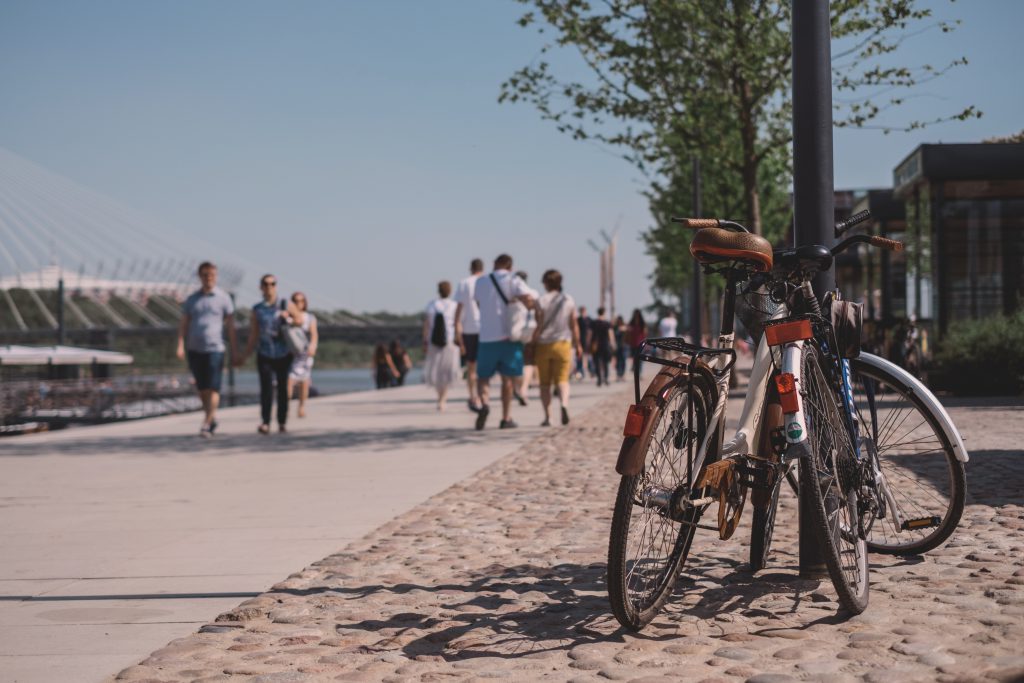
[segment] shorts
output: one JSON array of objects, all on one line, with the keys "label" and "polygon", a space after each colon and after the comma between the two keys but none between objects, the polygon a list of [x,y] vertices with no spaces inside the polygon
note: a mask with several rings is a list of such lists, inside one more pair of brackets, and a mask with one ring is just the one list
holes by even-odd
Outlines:
[{"label": "shorts", "polygon": [[462,357],[463,363],[476,362],[478,357],[479,338],[479,334],[467,334],[463,333],[462,337],[465,348],[465,352]]},{"label": "shorts", "polygon": [[477,365],[477,374],[480,379],[490,379],[496,372],[505,377],[520,377],[523,373],[523,343],[503,340],[492,342],[479,342]]},{"label": "shorts", "polygon": [[212,390],[219,393],[221,389],[225,352],[212,352],[208,353],[188,351],[187,356],[188,364],[198,390]]},{"label": "shorts", "polygon": [[551,343],[538,343],[536,350],[536,364],[540,386],[548,386],[569,381],[569,377],[572,360],[572,349],[570,340],[561,340]]}]

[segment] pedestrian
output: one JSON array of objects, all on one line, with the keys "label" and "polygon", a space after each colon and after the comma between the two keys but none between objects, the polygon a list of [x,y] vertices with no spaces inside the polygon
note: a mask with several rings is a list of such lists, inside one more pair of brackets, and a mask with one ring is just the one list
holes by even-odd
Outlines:
[{"label": "pedestrian", "polygon": [[474,257],[470,265],[470,275],[459,282],[454,298],[457,305],[455,336],[460,348],[462,360],[466,368],[466,378],[469,396],[467,405],[471,411],[478,412],[481,406],[477,383],[477,361],[480,325],[479,308],[475,300],[475,286],[484,269],[483,260]]},{"label": "pedestrian", "polygon": [[621,315],[615,317],[613,325],[615,348],[614,354],[615,356],[615,365],[617,381],[623,381],[625,375],[627,364],[627,357],[629,353],[629,348],[627,343],[629,328]]},{"label": "pedestrian", "polygon": [[398,373],[395,383],[396,386],[404,386],[406,376],[412,367],[412,361],[407,351],[398,339],[394,339],[390,344],[388,350],[394,366]]},{"label": "pedestrian", "polygon": [[502,418],[499,427],[504,429],[517,427],[510,414],[515,379],[521,376],[523,371],[523,360],[522,327],[514,317],[514,309],[509,305],[515,301],[521,301],[529,308],[533,306],[538,294],[528,287],[522,279],[514,276],[511,270],[513,263],[511,256],[503,253],[496,258],[493,271],[486,277],[482,277],[476,282],[475,296],[480,312],[480,333],[477,370],[478,374],[478,389],[482,405],[475,424],[477,430],[483,429],[489,414],[489,385],[491,377],[497,373],[501,375],[501,390]]},{"label": "pedestrian", "polygon": [[308,399],[311,386],[311,373],[319,341],[317,320],[314,314],[308,310],[308,300],[305,294],[301,292],[295,292],[291,298],[292,302],[299,311],[300,318],[291,322],[305,333],[307,341],[305,352],[298,355],[294,358],[289,374],[289,386],[288,391],[289,397],[293,396],[296,388],[298,391],[298,407],[297,414],[299,418],[304,418],[306,414],[306,403]]},{"label": "pedestrian", "polygon": [[286,432],[289,399],[288,378],[294,358],[280,330],[290,320],[300,319],[300,313],[294,304],[278,296],[278,283],[276,277],[268,273],[259,280],[263,299],[253,306],[247,346],[242,361],[250,355],[255,347],[257,351],[257,366],[260,388],[261,422],[258,427],[258,433],[265,435],[269,434],[272,411],[275,395],[274,388],[276,384],[277,418],[279,432]]},{"label": "pedestrian", "polygon": [[443,281],[438,284],[438,298],[431,301],[426,309],[423,327],[423,342],[426,359],[424,369],[424,382],[436,390],[438,397],[437,410],[444,412],[446,405],[447,396],[450,386],[461,378],[460,355],[460,348],[455,339],[455,324],[458,305],[450,297],[452,291],[451,282]]},{"label": "pedestrian", "polygon": [[591,320],[587,314],[587,310],[585,306],[580,306],[578,312],[578,321],[579,333],[582,346],[582,352],[577,355],[575,376],[579,380],[585,379],[585,371],[591,368],[590,350],[591,344]]},{"label": "pedestrian", "polygon": [[677,336],[677,321],[673,309],[667,309],[658,323],[658,338],[669,338]]},{"label": "pedestrian", "polygon": [[578,356],[582,356],[582,346],[580,338],[576,307],[573,298],[563,292],[563,280],[560,271],[552,269],[545,272],[542,279],[546,292],[539,299],[537,305],[537,328],[532,336],[536,346],[535,353],[544,420],[540,426],[550,426],[550,407],[552,395],[552,385],[556,388],[560,402],[561,423],[566,426],[570,420],[568,409],[570,392],[569,377],[572,366],[572,354],[574,349]]},{"label": "pedestrian", "polygon": [[381,343],[376,346],[373,361],[374,375],[377,389],[384,389],[394,386],[399,374],[385,344]]},{"label": "pedestrian", "polygon": [[597,377],[597,386],[607,386],[609,382],[609,364],[615,348],[614,334],[611,323],[605,318],[606,310],[601,306],[598,310],[598,317],[591,321],[591,354],[593,358]]},{"label": "pedestrian", "polygon": [[[532,310],[527,308],[522,302],[517,301],[512,304],[515,308],[517,317],[525,318],[523,336],[524,344],[523,353],[524,363],[522,377],[518,379],[514,385],[514,397],[522,407],[528,406],[526,398],[532,378],[536,376],[535,353],[536,345],[533,341],[533,334],[537,326],[536,319]],[[529,275],[521,270],[516,272],[516,276],[526,283]]]},{"label": "pedestrian", "polygon": [[205,438],[211,437],[217,428],[216,413],[219,404],[225,353],[224,333],[226,328],[232,359],[238,359],[238,349],[235,326],[233,321],[234,307],[231,297],[217,286],[217,266],[207,261],[199,265],[198,272],[201,287],[187,298],[182,306],[182,317],[179,325],[176,355],[181,360],[187,359],[203,408],[204,416],[199,435]]},{"label": "pedestrian", "polygon": [[630,318],[628,339],[633,359],[633,371],[636,372],[637,367],[640,362],[639,357],[641,345],[646,338],[648,333],[648,326],[639,308],[634,310]]}]

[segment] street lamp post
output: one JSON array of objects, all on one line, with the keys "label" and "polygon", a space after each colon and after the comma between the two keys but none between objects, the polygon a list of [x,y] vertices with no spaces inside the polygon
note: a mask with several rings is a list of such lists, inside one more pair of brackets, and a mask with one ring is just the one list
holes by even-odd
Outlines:
[{"label": "street lamp post", "polygon": [[[702,310],[701,273],[700,266],[695,260],[691,260],[692,271],[691,294],[691,327],[693,344],[702,345]],[[698,218],[702,217],[702,200],[700,166],[700,161],[699,157],[694,156],[692,160],[692,174],[693,192],[692,203],[693,215]]]},{"label": "street lamp post", "polygon": [[[797,245],[814,244],[829,245],[833,242],[834,204],[831,59],[830,44],[830,9],[828,0],[792,0],[792,72],[794,181],[794,238]],[[799,518],[799,571],[803,578],[820,578],[827,574],[822,550],[811,527],[810,496],[801,494]],[[816,291],[823,292],[828,288],[829,271],[818,273],[813,284]]]}]

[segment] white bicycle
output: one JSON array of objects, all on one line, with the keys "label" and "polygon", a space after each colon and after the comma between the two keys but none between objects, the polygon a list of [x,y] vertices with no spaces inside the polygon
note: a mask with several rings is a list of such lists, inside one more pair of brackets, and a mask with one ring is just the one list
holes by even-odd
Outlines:
[{"label": "white bicycle", "polygon": [[[718,348],[697,347],[679,338],[648,339],[640,349],[639,359],[663,367],[641,394],[639,362],[634,375],[636,401],[628,411],[616,470],[621,476],[611,527],[607,580],[612,611],[625,628],[638,631],[660,611],[683,570],[697,530],[715,531],[723,541],[734,534],[750,490],[753,510],[749,565],[754,572],[764,567],[768,559],[781,484],[787,480],[799,496],[809,496],[812,523],[842,607],[860,614],[868,603],[868,551],[896,554],[919,554],[942,544],[957,527],[965,502],[967,449],[945,409],[926,387],[901,368],[877,356],[859,352],[860,309],[829,291],[822,305],[810,285],[814,275],[831,267],[834,256],[859,243],[899,251],[901,242],[857,234],[832,249],[817,245],[777,250],[736,222],[711,219],[672,219],[696,231],[689,250],[705,271],[726,276]],[[724,441],[725,410],[734,362],[734,319],[736,313],[758,343],[736,434]],[[864,212],[835,227],[837,236],[870,215]],[[718,503],[715,524],[701,523],[707,509]]]}]

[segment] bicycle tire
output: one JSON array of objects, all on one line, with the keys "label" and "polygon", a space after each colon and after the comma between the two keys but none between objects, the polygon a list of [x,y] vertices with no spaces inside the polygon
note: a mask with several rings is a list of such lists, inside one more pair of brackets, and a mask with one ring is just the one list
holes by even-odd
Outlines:
[{"label": "bicycle tire", "polygon": [[[683,433],[678,422],[665,421],[678,415],[688,396],[693,400],[694,425],[688,425],[696,445],[707,435],[715,403],[715,384],[707,375],[698,372],[689,377],[681,376],[662,386],[655,377],[643,401],[653,409],[649,419],[654,421],[643,446],[646,454],[644,469],[639,475],[622,475],[618,488],[610,532],[607,575],[608,592],[613,614],[622,626],[631,631],[639,631],[657,615],[671,594],[681,567],[689,553],[702,510],[693,507],[678,523],[640,501],[637,491],[640,486],[664,482],[678,488],[686,474],[673,464],[680,457],[685,471],[685,442],[680,449],[676,438]],[[634,538],[641,547],[645,537],[661,539],[658,550],[664,557],[644,558],[630,552],[630,541]],[[642,580],[642,591],[636,589],[637,579]],[[710,453],[717,452],[712,437]],[[693,482],[698,479],[699,472],[693,472]],[[633,523],[639,520],[642,525],[635,529]],[[647,533],[655,523],[659,529]]]},{"label": "bicycle tire", "polygon": [[801,379],[801,400],[809,450],[800,461],[800,480],[801,496],[810,495],[811,526],[818,538],[829,574],[841,605],[852,614],[860,614],[867,608],[869,593],[867,545],[859,530],[857,462],[849,431],[833,385],[827,380],[816,348],[809,342],[804,344]]},{"label": "bicycle tire", "polygon": [[757,572],[765,568],[770,550],[782,481],[783,477],[779,476],[770,490],[767,504],[763,506],[754,504],[751,529],[749,557],[749,563],[752,572]]},{"label": "bicycle tire", "polygon": [[[753,510],[749,554],[750,570],[755,573],[767,567],[767,559],[770,551],[782,482],[789,470],[787,468],[779,470],[772,486],[767,491],[754,489],[752,493],[751,500]],[[757,448],[757,454],[775,459],[772,448],[771,432],[774,428],[782,426],[782,410],[774,384],[770,382],[766,393],[762,419],[761,434]]]},{"label": "bicycle tire", "polygon": [[[942,427],[945,417],[931,410],[914,388],[883,368],[870,365],[863,359],[853,359],[850,363],[851,381],[863,437],[870,438],[878,454],[880,467],[904,519],[923,519],[934,516],[941,520],[939,525],[917,530],[896,528],[891,515],[876,520],[867,537],[869,551],[893,555],[911,555],[924,553],[944,543],[958,526],[964,509],[966,493],[966,474],[964,463],[956,458],[953,444]],[[872,381],[876,407],[873,415],[866,399],[865,380]]]}]

